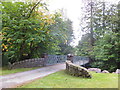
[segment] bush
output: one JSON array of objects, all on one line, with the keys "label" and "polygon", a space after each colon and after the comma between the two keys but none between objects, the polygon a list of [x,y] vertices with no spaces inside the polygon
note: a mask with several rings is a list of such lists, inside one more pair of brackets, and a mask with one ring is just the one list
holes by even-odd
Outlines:
[{"label": "bush", "polygon": [[92,68],[100,68],[102,70],[108,70],[110,72],[114,72],[117,68],[117,67],[116,63],[109,64],[111,63],[107,61],[101,61],[103,60],[99,61],[95,60],[97,61],[95,61],[90,64]]}]

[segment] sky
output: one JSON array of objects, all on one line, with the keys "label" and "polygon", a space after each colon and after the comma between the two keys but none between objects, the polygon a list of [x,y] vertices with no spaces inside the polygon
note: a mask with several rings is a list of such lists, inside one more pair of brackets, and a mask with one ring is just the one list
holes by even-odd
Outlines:
[{"label": "sky", "polygon": [[[49,4],[48,9],[51,11],[49,12],[54,12],[55,10],[62,9],[62,7],[65,11],[65,13],[64,13],[66,17],[70,19],[73,23],[73,31],[75,38],[73,41],[72,43],[71,41],[71,45],[74,46],[78,45],[78,42],[81,38],[84,33],[81,31],[80,24],[80,19],[82,18],[80,18],[82,14],[82,9],[81,8],[83,5],[82,0],[48,0],[48,6]],[[120,0],[104,0],[105,1],[113,3],[118,3],[118,1],[120,1]]]}]

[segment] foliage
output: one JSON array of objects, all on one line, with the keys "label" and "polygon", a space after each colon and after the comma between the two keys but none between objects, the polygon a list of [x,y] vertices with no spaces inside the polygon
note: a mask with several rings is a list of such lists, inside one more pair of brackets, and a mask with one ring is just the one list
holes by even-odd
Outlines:
[{"label": "foliage", "polygon": [[[3,40],[1,47],[2,45],[2,51],[3,56],[8,57],[9,62],[13,63],[13,62],[22,60],[32,58],[40,57],[42,53],[55,54],[57,54],[60,49],[59,44],[60,43],[61,43],[61,39],[65,38],[65,39],[70,36],[65,33],[63,33],[60,36],[58,32],[62,32],[67,30],[69,29],[65,29],[65,30],[59,26],[60,29],[56,29],[50,28],[55,25],[56,25],[57,22],[63,23],[67,22],[61,18],[61,14],[60,13],[50,14],[48,9],[46,3],[40,1],[36,3],[35,2],[31,3],[32,2],[2,2],[2,36]],[[63,27],[69,27],[65,24],[63,24]],[[53,34],[55,29],[57,36]],[[62,38],[59,40],[58,37]],[[58,19],[59,18],[58,22],[56,19]]]},{"label": "foliage", "polygon": [[73,38],[73,34],[72,23],[69,19],[66,19],[62,20],[62,18],[58,17],[59,15],[58,13],[55,19],[55,23],[56,22],[53,26],[52,24],[50,28],[52,29],[52,30],[51,34],[56,36],[55,39],[60,42],[59,43],[58,46],[61,48],[57,51],[60,52],[57,54],[62,54],[66,55],[67,54],[75,52],[74,51],[73,47],[71,45],[70,47],[70,42],[71,42]]},{"label": "foliage", "polygon": [[[92,79],[88,79],[84,78],[76,77],[66,74],[65,71],[59,71],[59,72],[52,74],[42,78],[43,79],[39,79],[32,82],[28,84],[26,84],[22,86],[18,87],[19,88],[117,88],[118,86],[118,76],[117,74],[113,74],[99,73],[95,73],[91,72],[93,77]],[[114,83],[111,83],[112,82]]]},{"label": "foliage", "polygon": [[59,44],[60,50],[59,49],[60,54],[66,55],[69,54],[75,54],[75,50],[72,46],[62,43],[64,44],[60,43],[62,44]]},{"label": "foliage", "polygon": [[104,35],[104,37],[100,39],[100,40],[96,42],[96,46],[94,46],[94,52],[95,58],[99,60],[103,60],[104,64],[103,62],[103,67],[100,67],[104,69],[109,69],[109,71],[115,71],[115,69],[120,68],[116,65],[120,63],[119,55],[118,52],[120,51],[120,47],[119,42],[120,44],[119,40],[120,41],[118,37],[117,38],[116,33],[110,32],[109,33]]},{"label": "foliage", "polygon": [[[44,45],[43,41],[51,36],[48,36],[50,35],[44,36],[48,33],[45,32],[50,31],[47,28],[49,24],[50,23],[45,20],[47,19],[43,20],[42,19],[41,17],[37,18],[39,14],[40,13],[34,10],[34,13],[31,14],[33,14],[32,17],[29,17],[29,12],[34,5],[35,4],[27,4],[20,2],[13,3],[11,2],[3,2],[2,5],[4,6],[3,11],[3,26],[2,30],[3,36],[3,43],[2,45],[3,49],[2,49],[5,55],[9,57],[10,60],[16,60],[14,59],[18,60],[22,59],[21,60],[25,58],[25,56],[29,56],[30,58],[32,57],[36,57],[36,53],[39,49],[37,48],[41,48],[38,45],[41,41],[43,44]],[[33,53],[32,53],[35,49],[37,51]],[[40,24],[46,24],[46,27],[43,25]]]},{"label": "foliage", "polygon": [[77,48],[77,55],[82,56],[92,56],[89,54],[93,51],[92,48],[90,41],[90,33],[88,33],[84,34],[81,38],[81,40],[80,40],[78,45]]},{"label": "foliage", "polygon": [[[88,2],[88,6],[90,7],[91,3],[92,3],[92,16],[90,15],[91,11],[91,8],[87,9],[89,16],[86,16],[84,20],[86,22],[88,22],[86,27],[85,27],[88,33],[85,34],[86,37],[82,37],[82,38],[78,46],[78,55],[85,55],[90,56],[93,60],[95,59],[96,61],[92,63],[93,68],[94,67],[98,67],[102,69],[106,69],[110,71],[114,71],[118,68],[120,68],[119,66],[120,62],[120,54],[119,56],[120,50],[120,30],[119,26],[120,22],[119,11],[119,3],[118,5],[114,4],[110,4],[105,2],[95,1],[96,2]],[[92,37],[88,35],[90,31],[90,29],[91,27],[93,28],[93,31],[94,43],[92,47],[89,40]],[[91,17],[92,19],[92,21],[91,22]],[[92,22],[92,23],[92,27],[91,24],[90,24]]]}]

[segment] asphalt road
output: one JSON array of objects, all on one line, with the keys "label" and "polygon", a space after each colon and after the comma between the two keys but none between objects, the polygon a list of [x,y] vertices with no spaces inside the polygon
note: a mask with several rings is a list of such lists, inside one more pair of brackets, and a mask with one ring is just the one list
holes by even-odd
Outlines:
[{"label": "asphalt road", "polygon": [[[37,78],[41,78],[50,74],[54,73],[58,71],[66,69],[65,68],[65,63],[60,63],[62,64],[57,64],[50,66],[43,67],[38,69],[28,71],[16,73],[15,74],[11,74],[2,76],[0,76],[0,90],[3,88],[13,88],[19,85],[21,85],[25,83],[26,82],[37,79]],[[81,61],[78,61],[80,62],[76,62],[75,64],[80,65],[87,63],[89,61],[83,61],[85,62]]]},{"label": "asphalt road", "polygon": [[58,64],[50,66],[44,67],[37,69],[23,72],[12,74],[1,76],[0,75],[0,90],[1,90],[1,88],[12,88],[16,86],[26,82],[29,81],[39,78],[43,77],[58,71],[65,69],[65,64],[61,63],[63,64]]}]

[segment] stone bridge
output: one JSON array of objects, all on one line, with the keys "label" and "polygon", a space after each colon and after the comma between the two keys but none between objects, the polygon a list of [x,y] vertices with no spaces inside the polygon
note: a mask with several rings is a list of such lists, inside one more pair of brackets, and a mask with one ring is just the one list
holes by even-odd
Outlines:
[{"label": "stone bridge", "polygon": [[41,57],[43,58],[37,58],[24,60],[22,61],[16,62],[12,64],[9,63],[9,67],[10,69],[21,68],[25,68],[38,67],[47,66],[56,64],[63,63],[67,60],[69,60],[78,65],[83,65],[89,62],[89,58],[88,57],[78,56],[63,55],[48,55],[46,54]]}]

